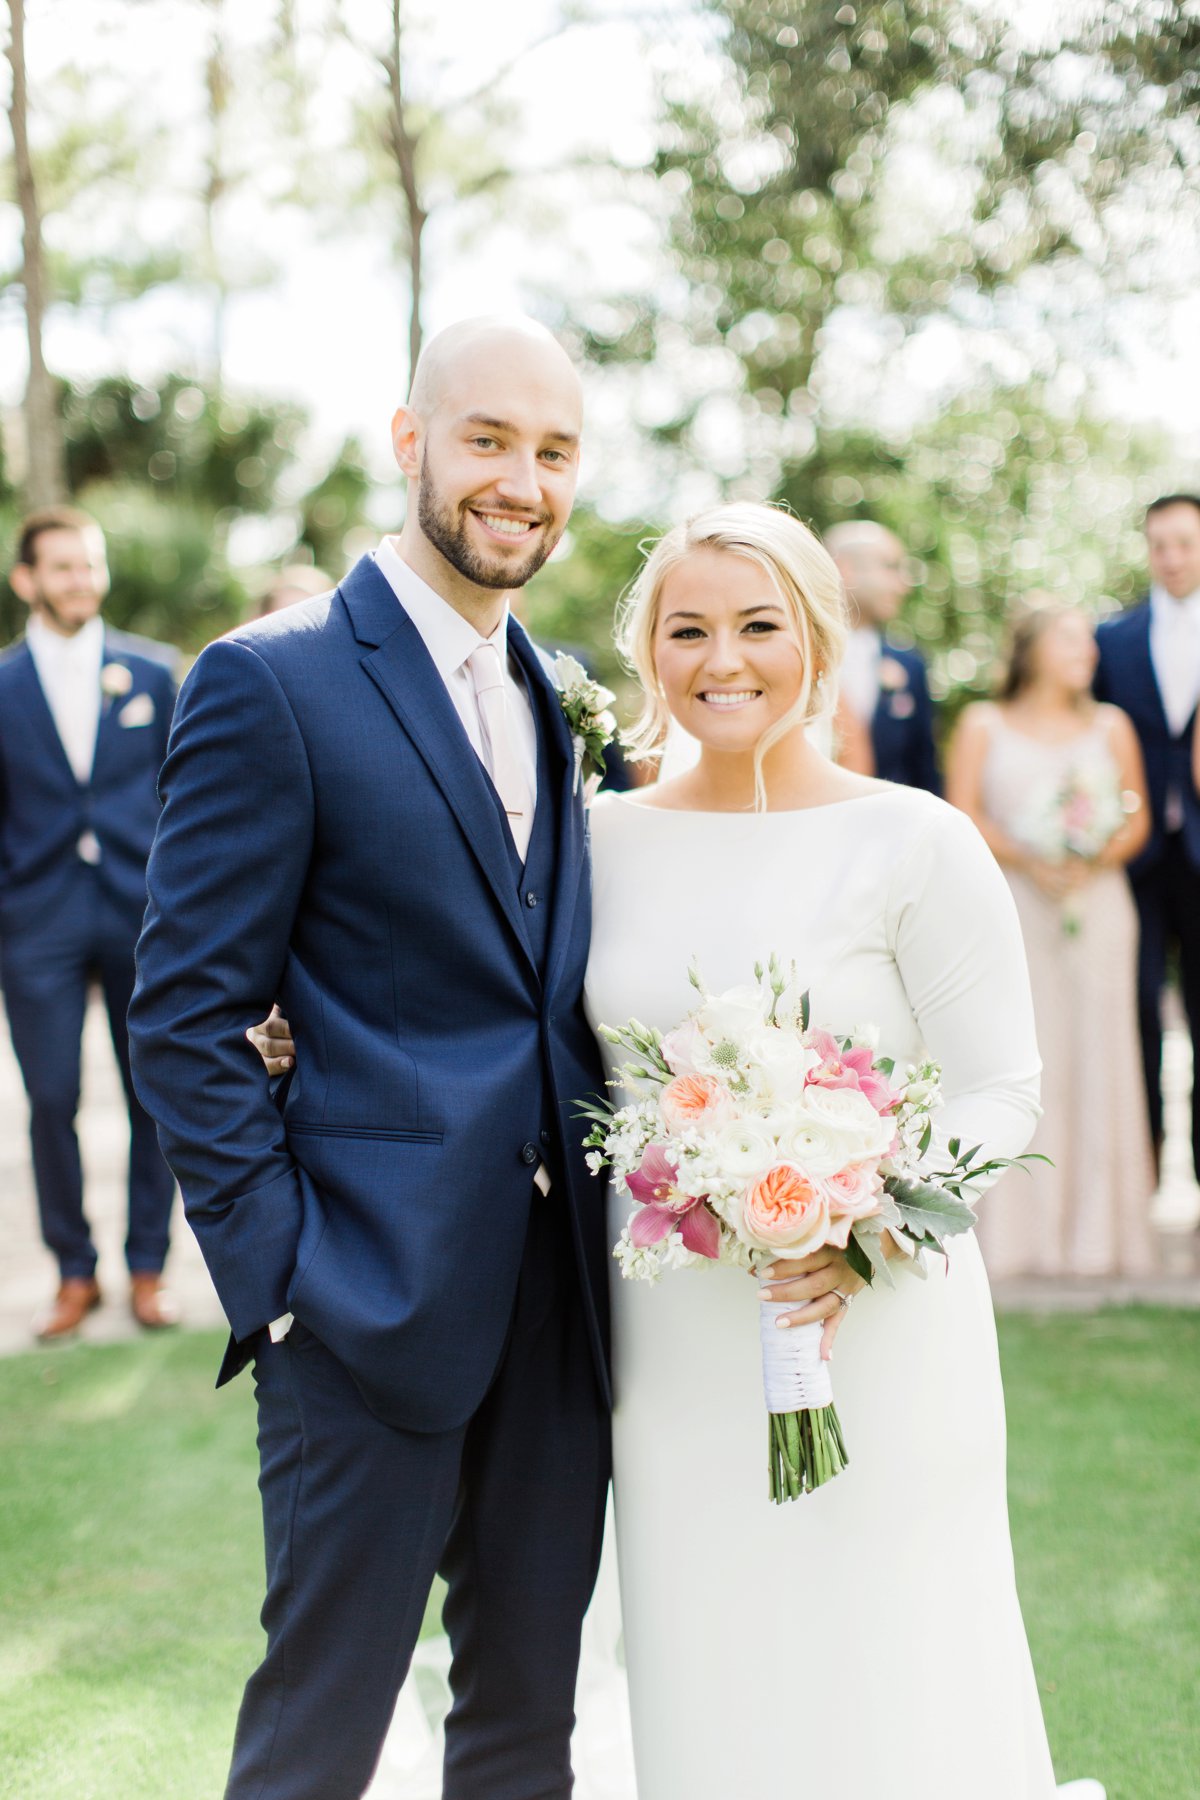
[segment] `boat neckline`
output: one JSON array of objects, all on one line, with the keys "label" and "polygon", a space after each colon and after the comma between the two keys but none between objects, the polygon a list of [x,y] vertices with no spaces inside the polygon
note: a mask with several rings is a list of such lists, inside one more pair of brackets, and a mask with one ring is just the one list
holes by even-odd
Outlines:
[{"label": "boat neckline", "polygon": [[872,792],[812,806],[771,810],[764,813],[743,811],[658,807],[644,804],[625,791],[614,791],[612,797],[624,804],[628,810],[638,811],[655,817],[672,816],[715,819],[755,819],[785,817],[792,818],[837,810],[871,801],[893,797],[899,792],[914,792],[900,784],[888,784],[881,789]]}]

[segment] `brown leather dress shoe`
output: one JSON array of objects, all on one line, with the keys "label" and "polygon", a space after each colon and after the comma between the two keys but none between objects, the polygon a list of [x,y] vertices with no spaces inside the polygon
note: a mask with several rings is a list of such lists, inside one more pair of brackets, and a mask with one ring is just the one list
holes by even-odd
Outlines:
[{"label": "brown leather dress shoe", "polygon": [[36,1337],[42,1341],[51,1341],[68,1336],[77,1331],[85,1317],[100,1304],[101,1296],[98,1284],[94,1278],[69,1278],[62,1281],[49,1312],[36,1327]]},{"label": "brown leather dress shoe", "polygon": [[179,1312],[175,1301],[164,1287],[160,1275],[152,1272],[134,1273],[131,1278],[130,1306],[133,1316],[139,1325],[150,1330],[166,1329],[179,1324]]}]

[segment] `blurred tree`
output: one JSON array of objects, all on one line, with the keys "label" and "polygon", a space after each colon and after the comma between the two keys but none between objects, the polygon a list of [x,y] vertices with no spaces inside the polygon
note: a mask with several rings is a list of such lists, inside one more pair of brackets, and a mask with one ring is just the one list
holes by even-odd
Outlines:
[{"label": "blurred tree", "polygon": [[355,550],[370,541],[367,531],[367,505],[374,491],[374,483],[364,464],[361,446],[354,437],[346,439],[327,470],[301,498],[298,508],[300,519],[296,548],[309,552],[312,561],[334,578],[339,580]]},{"label": "blurred tree", "polygon": [[25,52],[23,0],[9,0],[10,33],[7,54],[11,67],[9,114],[12,135],[15,183],[22,224],[22,257],[19,275],[23,291],[29,366],[23,409],[27,466],[25,481],[26,498],[31,507],[52,503],[64,497],[65,473],[62,441],[52,379],[45,362],[43,336],[49,289],[42,233],[42,211],[29,140],[29,104]]},{"label": "blurred tree", "polygon": [[[724,24],[727,74],[709,98],[668,94],[657,174],[674,199],[672,245],[690,285],[689,321],[702,338],[720,340],[743,364],[749,389],[775,413],[810,385],[819,359],[821,332],[837,310],[851,309],[910,331],[931,318],[982,319],[978,301],[1013,289],[1027,269],[1062,258],[1089,262],[1117,253],[1114,202],[1136,197],[1147,169],[1164,179],[1167,199],[1186,181],[1195,199],[1200,147],[1194,103],[1200,20],[1179,20],[1164,0],[1113,0],[1075,34],[1042,51],[1023,49],[1005,20],[944,0],[877,0],[835,8],[825,0],[701,0]],[[629,350],[645,356],[653,342],[644,316],[626,321]],[[1127,281],[1131,252],[1127,244],[1109,276]],[[625,345],[611,335],[594,346],[601,356]]]},{"label": "blurred tree", "polygon": [[[1112,596],[1125,591],[1135,557],[1126,536],[1163,448],[1105,423],[1082,404],[1093,368],[1111,352],[1117,294],[1184,292],[1198,274],[1188,226],[1200,216],[1200,124],[1197,113],[1200,13],[1159,0],[1119,0],[1066,14],[1074,25],[1041,48],[1020,37],[1004,12],[940,0],[701,0],[719,29],[716,66],[701,80],[693,61],[667,77],[657,182],[670,210],[670,247],[684,283],[582,312],[586,350],[601,362],[674,367],[682,397],[673,415],[659,409],[652,434],[729,493],[775,493],[817,525],[874,512],[914,538],[936,601],[912,602],[920,637],[945,642],[942,676],[960,680],[969,660],[958,639],[994,625],[1013,591],[1046,583]],[[1066,510],[1049,528],[1028,519],[1051,492]]]},{"label": "blurred tree", "polygon": [[959,395],[946,410],[913,431],[890,438],[853,430],[826,433],[810,461],[792,472],[789,501],[804,518],[872,516],[893,528],[912,554],[914,587],[899,634],[919,643],[930,657],[932,686],[940,699],[987,692],[1009,611],[1020,600],[1046,592],[1102,615],[1140,592],[1145,582],[1145,550],[1141,527],[1143,506],[1169,482],[1170,447],[1162,433],[1066,409],[1034,384],[1002,391],[989,384]]},{"label": "blurred tree", "polygon": [[348,206],[377,212],[382,204],[407,271],[409,369],[414,368],[423,342],[423,304],[427,283],[426,231],[433,219],[442,222],[485,200],[492,220],[503,199],[519,183],[534,179],[542,186],[569,167],[578,165],[593,174],[603,159],[588,155],[577,163],[540,161],[536,169],[521,169],[508,151],[517,134],[519,110],[504,92],[509,77],[543,46],[598,20],[600,14],[575,0],[563,0],[543,33],[502,56],[480,84],[456,91],[453,75],[421,65],[409,50],[415,8],[401,0],[388,0],[388,34],[382,46],[364,42],[349,28],[334,0],[343,33],[382,75],[381,93],[356,109],[356,139],[364,157],[362,174],[352,193],[340,192],[336,203],[343,223]]},{"label": "blurred tree", "polygon": [[614,610],[642,562],[642,545],[659,534],[656,529],[638,521],[610,522],[584,501],[577,505],[558,551],[524,590],[519,603],[522,618],[533,636],[542,644],[578,647],[586,652],[589,664],[598,678],[628,695],[632,687],[619,662],[613,640]]},{"label": "blurred tree", "polygon": [[142,485],[168,499],[183,501],[209,513],[226,528],[238,514],[268,512],[277,506],[280,477],[291,465],[304,421],[303,411],[293,403],[238,400],[174,373],[153,384],[141,384],[124,375],[106,376],[88,388],[68,391],[63,404],[70,489],[79,495],[98,485]]},{"label": "blurred tree", "polygon": [[[305,419],[298,406],[236,399],[177,374],[153,384],[139,384],[127,376],[107,376],[87,389],[65,390],[61,396],[69,492],[99,519],[108,535],[114,588],[107,609],[115,623],[195,650],[238,621],[247,609],[249,571],[230,567],[229,537],[257,515],[272,545],[271,560],[295,560],[300,546],[338,579],[362,525],[370,484],[354,443],[346,443],[309,491],[293,502],[297,450]],[[0,597],[0,643],[9,641],[23,627],[24,611],[6,586]],[[0,522],[15,527],[16,508],[7,506],[0,470]]]}]

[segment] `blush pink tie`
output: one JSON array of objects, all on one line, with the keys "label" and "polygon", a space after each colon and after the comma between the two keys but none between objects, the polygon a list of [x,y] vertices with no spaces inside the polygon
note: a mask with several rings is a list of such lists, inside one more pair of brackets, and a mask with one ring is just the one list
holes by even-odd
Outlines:
[{"label": "blush pink tie", "polygon": [[474,686],[484,745],[484,761],[505,810],[518,854],[525,861],[532,829],[532,797],[523,772],[513,737],[508,694],[499,650],[493,641],[480,644],[467,659]]}]

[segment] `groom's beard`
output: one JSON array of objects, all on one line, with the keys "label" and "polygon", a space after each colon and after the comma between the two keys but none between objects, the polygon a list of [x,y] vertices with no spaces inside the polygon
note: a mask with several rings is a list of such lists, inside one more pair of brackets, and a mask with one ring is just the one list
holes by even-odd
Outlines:
[{"label": "groom's beard", "polygon": [[[480,587],[502,591],[520,588],[543,566],[555,547],[561,534],[543,530],[524,562],[515,562],[498,556],[493,561],[473,546],[467,536],[466,506],[457,508],[442,503],[428,469],[427,459],[423,457],[418,484],[418,520],[424,536],[463,577]],[[544,514],[541,519],[547,527],[550,523],[550,514]],[[491,507],[491,512],[504,513],[503,507]]]}]

